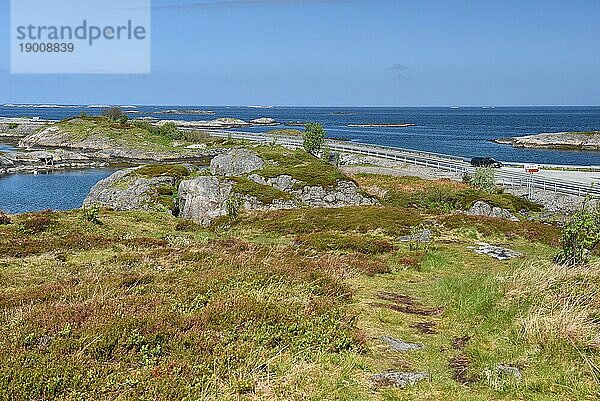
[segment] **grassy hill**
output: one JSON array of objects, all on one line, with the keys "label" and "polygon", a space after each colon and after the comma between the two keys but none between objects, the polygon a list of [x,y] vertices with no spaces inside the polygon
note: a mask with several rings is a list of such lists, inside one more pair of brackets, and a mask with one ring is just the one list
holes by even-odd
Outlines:
[{"label": "grassy hill", "polygon": [[[550,262],[559,244],[560,228],[536,222],[518,222],[454,214],[453,207],[468,197],[456,195],[472,189],[446,182],[362,175],[355,177],[364,190],[382,194],[383,207],[366,206],[337,209],[301,209],[241,215],[207,229],[161,213],[100,211],[98,225],[77,211],[28,214],[2,218],[0,240],[0,400],[30,399],[93,400],[135,399],[360,400],[501,400],[530,399],[543,400],[592,399],[599,397],[600,275],[597,264],[587,269],[557,267]],[[429,379],[404,389],[375,385],[369,377],[387,371],[428,371]],[[503,245],[523,253],[524,257],[502,262],[469,249],[481,241]],[[424,345],[423,349],[401,353],[393,351],[378,338],[384,335]],[[433,242],[402,241],[400,237],[425,229],[432,230]],[[520,369],[521,380],[499,369],[499,365]],[[499,195],[498,202],[513,202],[512,197]]]}]

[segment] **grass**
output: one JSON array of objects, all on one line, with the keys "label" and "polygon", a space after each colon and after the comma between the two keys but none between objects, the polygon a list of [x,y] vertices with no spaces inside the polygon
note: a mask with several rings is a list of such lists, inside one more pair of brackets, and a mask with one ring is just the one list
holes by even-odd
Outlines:
[{"label": "grass", "polygon": [[318,232],[300,236],[295,240],[300,244],[314,250],[323,252],[332,251],[343,251],[356,252],[366,254],[378,254],[392,251],[395,247],[387,239],[369,235],[360,235],[344,234],[332,232],[324,233]]},{"label": "grass", "polygon": [[308,234],[316,232],[331,231],[367,233],[377,231],[390,235],[400,235],[410,233],[412,226],[420,224],[422,220],[421,214],[414,209],[396,208],[386,208],[374,206],[360,206],[334,209],[304,208],[289,210],[280,210],[257,214],[247,214],[232,223],[235,228],[257,228],[269,232],[281,234]]},{"label": "grass", "polygon": [[306,151],[300,149],[292,151],[281,147],[260,147],[255,149],[262,158],[268,162],[266,166],[255,172],[263,177],[270,178],[274,178],[281,175],[288,175],[300,182],[296,187],[311,186],[316,186],[331,187],[336,185],[339,180],[350,180],[344,175],[334,166],[305,152]]},{"label": "grass", "polygon": [[[80,219],[80,212],[48,212],[11,216],[12,223],[0,227],[0,400],[18,399],[103,400],[111,399],[352,400],[579,400],[600,398],[598,375],[600,360],[598,315],[600,287],[597,259],[587,268],[565,268],[551,264],[560,232],[557,227],[440,213],[416,207],[366,206],[335,209],[301,209],[241,215],[227,226],[207,228],[160,213],[99,211],[100,225]],[[428,371],[430,379],[404,389],[373,386],[371,374],[387,371]],[[468,249],[481,239],[522,252],[524,257],[500,262]],[[394,352],[378,339],[384,335],[425,345],[423,349],[402,353]],[[417,246],[400,241],[397,237],[417,231],[424,225],[432,229],[434,242]],[[390,179],[387,186],[410,190],[431,184],[412,179]],[[500,371],[499,364],[520,369],[522,380]]]},{"label": "grass", "polygon": [[448,180],[426,180],[415,177],[394,177],[362,173],[354,175],[354,179],[362,186],[377,194],[382,194],[382,201],[385,205],[404,207],[412,206],[431,211],[447,212],[455,210],[467,210],[477,201],[482,200],[493,206],[501,207],[515,213],[523,210],[536,212],[541,210],[541,206],[523,198],[507,193],[487,193],[464,184]]},{"label": "grass", "polygon": [[[94,226],[81,222],[75,213],[57,214],[46,236],[77,235],[89,231],[99,238],[92,247],[66,246],[48,247],[16,257],[2,252],[0,303],[3,312],[0,333],[0,398],[71,399],[157,398],[178,399],[202,395],[234,398],[262,391],[288,393],[285,383],[279,383],[280,388],[265,388],[271,377],[290,375],[289,366],[311,367],[328,358],[339,358],[345,353],[362,353],[363,341],[346,309],[352,290],[333,273],[325,271],[310,259],[292,251],[259,246],[237,239],[209,239],[198,233],[188,236],[188,241],[175,241],[177,220],[152,214],[104,212],[100,215],[103,225]],[[141,238],[148,232],[163,237],[141,247],[133,245],[132,238]],[[16,230],[2,227],[2,241],[13,242],[23,235]],[[322,376],[322,384],[335,385],[328,377]]]},{"label": "grass", "polygon": [[164,177],[172,177],[178,180],[188,177],[191,173],[188,167],[181,165],[147,165],[139,168],[133,171],[130,175],[139,176],[147,178]]},{"label": "grass", "polygon": [[235,183],[233,190],[236,193],[253,197],[263,204],[270,204],[277,200],[291,200],[293,197],[289,194],[285,192],[268,185],[259,184],[245,177],[228,177],[228,180],[234,181]]}]

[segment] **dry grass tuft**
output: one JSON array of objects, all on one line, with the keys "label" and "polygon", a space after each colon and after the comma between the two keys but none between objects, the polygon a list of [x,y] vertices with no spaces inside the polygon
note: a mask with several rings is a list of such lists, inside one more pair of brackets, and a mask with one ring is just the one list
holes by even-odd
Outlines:
[{"label": "dry grass tuft", "polygon": [[600,349],[600,323],[597,318],[600,314],[600,264],[586,266],[570,267],[553,264],[546,262],[537,262],[524,265],[509,278],[507,285],[507,296],[530,305],[529,309],[520,319],[520,328],[525,338],[535,343],[544,344],[559,340],[567,340],[576,347]]}]

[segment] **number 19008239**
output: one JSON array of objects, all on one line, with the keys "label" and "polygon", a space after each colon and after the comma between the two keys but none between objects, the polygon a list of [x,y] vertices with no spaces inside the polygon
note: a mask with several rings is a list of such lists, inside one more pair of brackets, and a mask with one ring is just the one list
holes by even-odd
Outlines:
[{"label": "number 19008239", "polygon": [[74,43],[20,43],[19,46],[21,52],[24,53],[72,53],[75,49]]}]

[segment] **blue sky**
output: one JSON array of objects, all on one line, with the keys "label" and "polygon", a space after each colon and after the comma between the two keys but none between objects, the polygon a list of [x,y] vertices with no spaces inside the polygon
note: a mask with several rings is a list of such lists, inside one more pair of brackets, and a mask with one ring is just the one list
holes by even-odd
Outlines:
[{"label": "blue sky", "polygon": [[544,1],[536,0],[473,1],[331,0],[153,0],[152,21],[152,73],[148,75],[11,75],[9,55],[9,1],[1,0],[0,12],[0,103],[86,103],[196,105],[380,105],[403,106],[450,105],[600,105],[600,42],[597,25],[600,15],[599,0]]}]

